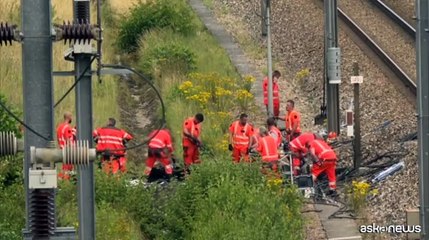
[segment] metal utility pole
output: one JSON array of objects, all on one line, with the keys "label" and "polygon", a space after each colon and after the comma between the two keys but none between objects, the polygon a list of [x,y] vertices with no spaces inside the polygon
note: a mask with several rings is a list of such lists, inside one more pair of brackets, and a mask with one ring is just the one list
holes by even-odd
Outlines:
[{"label": "metal utility pole", "polygon": [[361,160],[362,156],[361,151],[361,143],[360,120],[360,97],[359,86],[362,82],[363,81],[363,77],[359,75],[359,66],[357,62],[353,62],[353,72],[352,83],[354,86],[354,141],[353,145],[354,151],[354,169],[358,169],[361,165]]},{"label": "metal utility pole", "polygon": [[[22,47],[23,87],[24,105],[24,122],[42,135],[49,139],[44,139],[27,130],[24,133],[25,156],[24,167],[24,183],[26,199],[26,223],[24,232],[29,233],[36,237],[40,234],[52,234],[53,228],[55,228],[55,220],[51,220],[52,214],[55,218],[55,205],[50,203],[48,199],[52,199],[55,194],[54,189],[48,190],[29,190],[29,171],[31,164],[30,146],[41,147],[45,147],[49,141],[53,140],[54,127],[53,98],[52,54],[51,23],[51,4],[50,0],[22,0],[21,4],[22,18],[22,25],[24,37],[24,43]],[[44,226],[48,228],[42,233],[40,233],[40,222],[37,221],[38,211],[44,211],[46,215]],[[45,209],[41,209],[36,203],[39,201],[45,202]]]},{"label": "metal utility pole", "polygon": [[429,142],[427,138],[429,135],[429,71],[428,67],[429,63],[429,35],[428,31],[429,25],[428,21],[429,11],[429,5],[427,0],[416,0],[417,16],[416,46],[417,66],[417,70],[418,82],[417,87],[418,117],[418,146],[419,166],[420,210],[420,226],[422,226],[421,239],[425,240],[429,240],[429,188]]},{"label": "metal utility pole", "polygon": [[264,37],[268,36],[267,35],[267,26],[266,22],[267,16],[266,17],[267,13],[266,1],[268,0],[260,0],[261,2],[261,24],[262,22],[261,31],[261,35]]},{"label": "metal utility pole", "polygon": [[272,63],[271,36],[270,19],[270,15],[271,3],[270,5],[271,0],[267,0],[266,4],[267,14],[266,18],[267,28],[267,48],[268,52],[267,56],[268,60],[268,79],[269,77],[268,86],[268,114],[270,117],[274,115],[273,100],[273,89],[272,68]]},{"label": "metal utility pole", "polygon": [[[89,70],[76,85],[76,108],[77,130],[77,136],[78,140],[87,140],[89,143],[89,147],[92,147],[92,132],[93,128],[92,109],[92,77],[90,65],[91,61],[92,48],[89,42],[79,43],[74,43],[73,50],[75,65],[75,77],[77,82],[79,76],[86,70]],[[95,196],[94,173],[94,165],[92,163],[86,166],[78,166],[78,195],[79,217],[79,239],[95,239]],[[78,23],[90,23],[90,0],[73,0],[74,12],[74,21]]]},{"label": "metal utility pole", "polygon": [[327,89],[327,103],[328,131],[337,133],[339,135],[340,131],[339,114],[339,85],[341,82],[340,55],[340,50],[338,46],[338,35],[337,12],[337,0],[324,0],[325,18],[325,54],[326,58],[325,60],[327,69],[326,74],[327,72],[327,79],[326,83],[328,84]]}]

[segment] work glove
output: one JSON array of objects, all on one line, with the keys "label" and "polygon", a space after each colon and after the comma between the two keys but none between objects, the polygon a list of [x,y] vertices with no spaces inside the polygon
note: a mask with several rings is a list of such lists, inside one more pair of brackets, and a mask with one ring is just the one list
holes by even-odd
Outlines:
[{"label": "work glove", "polygon": [[231,151],[233,151],[233,147],[232,144],[229,144],[228,146],[228,150]]}]

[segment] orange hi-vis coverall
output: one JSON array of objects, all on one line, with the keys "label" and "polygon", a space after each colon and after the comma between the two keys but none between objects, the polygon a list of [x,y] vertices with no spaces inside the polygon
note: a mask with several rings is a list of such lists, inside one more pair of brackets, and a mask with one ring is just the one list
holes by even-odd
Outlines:
[{"label": "orange hi-vis coverall", "polygon": [[277,166],[276,162],[279,160],[279,156],[277,148],[277,143],[275,139],[272,136],[268,135],[269,136],[262,137],[259,142],[257,150],[261,155],[262,157],[262,162],[266,164],[271,164],[271,166],[272,170],[277,171]]},{"label": "orange hi-vis coverall", "polygon": [[[68,142],[73,144],[75,142],[76,138],[76,129],[71,127],[69,123],[61,123],[57,128],[57,139],[60,149],[63,149]],[[59,178],[69,180],[71,171],[73,171],[73,165],[71,164],[62,164],[62,169],[58,175]]]},{"label": "orange hi-vis coverall", "polygon": [[292,140],[289,144],[289,148],[291,152],[295,155],[293,158],[293,165],[294,175],[297,175],[298,173],[297,171],[301,165],[301,158],[300,156],[307,153],[306,143],[307,145],[307,143],[316,139],[315,134],[311,133],[305,133]]},{"label": "orange hi-vis coverall", "polygon": [[[274,113],[273,113],[275,117],[278,117],[280,112],[280,105],[279,90],[279,86],[277,82],[273,82],[273,107]],[[263,85],[264,101],[264,105],[268,107],[268,81],[269,81],[268,77],[265,77],[263,81]]]},{"label": "orange hi-vis coverall", "polygon": [[111,173],[116,174],[119,170],[122,172],[126,172],[126,157],[125,147],[124,143],[133,139],[132,135],[123,130],[113,127],[107,127],[99,128],[93,131],[93,138],[97,144],[96,148],[97,152],[103,152],[107,150],[114,156],[118,157],[118,160],[107,159],[107,157],[102,159],[103,169],[106,173]]},{"label": "orange hi-vis coverall", "polygon": [[[173,174],[173,169],[168,155],[173,152],[172,139],[169,131],[163,129],[156,133],[158,131],[156,130],[149,134],[149,138],[154,137],[149,141],[148,157],[146,161],[146,167],[144,173],[146,175],[150,175],[152,169],[157,160],[162,163],[165,169],[166,174]],[[168,151],[169,154],[165,152]]]},{"label": "orange hi-vis coverall", "polygon": [[248,162],[249,160],[248,149],[252,146],[249,146],[251,137],[254,133],[253,127],[251,124],[247,123],[243,126],[244,125],[241,125],[239,120],[237,120],[230,125],[229,130],[230,134],[232,134],[232,139],[233,151],[232,155],[233,159],[234,162],[239,163],[242,156],[244,160],[244,161]]},{"label": "orange hi-vis coverall", "polygon": [[[199,158],[199,150],[196,142],[187,137],[186,137],[183,132],[182,140],[183,150],[184,157],[185,167],[187,167],[193,164],[197,164],[201,162]],[[185,120],[183,126],[183,130],[187,129],[188,132],[194,137],[198,139],[201,133],[201,125],[200,123],[196,124],[193,116]]]},{"label": "orange hi-vis coverall", "polygon": [[314,182],[322,172],[326,171],[328,177],[329,183],[329,187],[332,191],[336,189],[336,167],[337,157],[334,151],[325,141],[316,139],[310,142],[309,150],[312,155],[317,157],[319,162],[313,165],[312,173]]},{"label": "orange hi-vis coverall", "polygon": [[277,143],[277,147],[281,147],[280,146],[282,142],[282,134],[280,130],[276,127],[275,126],[271,126],[269,130],[269,134],[275,139]]},{"label": "orange hi-vis coverall", "polygon": [[285,117],[286,130],[288,131],[292,131],[294,125],[297,124],[297,127],[293,135],[289,134],[287,135],[287,139],[289,142],[293,140],[293,139],[297,137],[301,134],[300,123],[300,115],[297,111],[293,110],[289,112],[288,111]]}]

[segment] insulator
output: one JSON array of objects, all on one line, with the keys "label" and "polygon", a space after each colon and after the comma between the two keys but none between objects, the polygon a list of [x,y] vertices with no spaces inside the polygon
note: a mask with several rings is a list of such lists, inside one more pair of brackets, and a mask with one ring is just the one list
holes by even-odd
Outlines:
[{"label": "insulator", "polygon": [[3,44],[3,43],[7,46],[9,41],[10,46],[11,44],[12,46],[12,40],[14,40],[15,31],[16,27],[15,25],[11,26],[9,26],[7,22],[5,23],[1,22],[0,25],[0,46],[4,45]]},{"label": "insulator", "polygon": [[74,7],[75,19],[79,20],[77,21],[82,21],[84,22],[90,19],[90,1],[88,0],[80,0],[78,1],[74,1]]},{"label": "insulator", "polygon": [[90,39],[95,39],[95,37],[92,30],[96,28],[96,27],[89,24],[87,20],[86,21],[82,21],[70,23],[69,20],[67,23],[63,21],[63,25],[59,27],[62,31],[62,37],[64,40],[64,44],[68,43],[66,42],[72,43],[73,41],[74,45],[76,42],[81,43],[81,42],[86,43],[90,43]]},{"label": "insulator", "polygon": [[14,133],[12,132],[0,132],[0,156],[12,156],[17,154],[17,141]]},{"label": "insulator", "polygon": [[55,234],[56,223],[55,220],[55,189],[36,189],[30,191],[30,195],[29,210],[30,214],[29,219],[29,223],[33,239],[48,239]]},{"label": "insulator", "polygon": [[90,153],[89,142],[85,140],[83,141],[79,140],[74,143],[67,143],[66,145],[63,149],[63,162],[64,164],[85,165],[89,165],[90,161]]}]

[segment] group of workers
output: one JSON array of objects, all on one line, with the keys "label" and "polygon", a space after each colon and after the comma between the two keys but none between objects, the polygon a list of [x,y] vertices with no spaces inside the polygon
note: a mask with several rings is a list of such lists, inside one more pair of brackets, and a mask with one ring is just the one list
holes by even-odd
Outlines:
[{"label": "group of workers", "polygon": [[[126,172],[126,143],[134,138],[133,136],[125,131],[116,127],[116,120],[113,118],[109,118],[106,126],[94,130],[92,134],[93,140],[97,144],[96,149],[97,153],[101,156],[100,162],[103,169],[106,173],[111,173],[115,174],[119,172]],[[77,129],[71,125],[72,121],[72,114],[67,111],[64,115],[64,121],[57,126],[57,139],[59,148],[62,149],[68,144],[74,144],[77,138]],[[75,175],[73,165],[69,164],[63,164],[60,172],[58,178],[68,180]]]},{"label": "group of workers", "polygon": [[[296,177],[299,173],[305,156],[313,160],[312,175],[315,182],[321,173],[326,172],[329,182],[330,194],[336,194],[336,176],[335,172],[337,157],[334,151],[320,134],[311,132],[301,133],[299,112],[294,109],[294,100],[288,100],[286,104],[286,113],[284,117],[280,117],[280,102],[278,81],[281,75],[276,69],[273,73],[273,95],[274,117],[269,117],[266,122],[266,126],[255,129],[248,121],[248,115],[244,113],[229,126],[229,144],[228,148],[232,153],[232,158],[234,163],[247,162],[253,162],[248,153],[258,152],[262,158],[263,168],[278,172],[278,164],[281,157],[281,150],[286,143],[293,157],[291,168]],[[101,156],[101,164],[106,173],[126,172],[126,143],[133,139],[132,135],[121,129],[115,127],[116,122],[114,118],[109,118],[107,126],[93,130],[93,140],[97,145],[96,150]],[[156,162],[160,163],[164,166],[165,172],[170,177],[173,173],[173,166],[171,161],[174,156],[174,150],[172,136],[167,127],[159,130],[152,131],[148,136],[148,153],[144,175],[149,176]],[[201,163],[199,149],[204,146],[200,138],[202,129],[201,124],[204,120],[204,115],[198,112],[195,116],[185,119],[182,129],[182,140],[185,175],[190,173],[190,165]],[[60,148],[64,148],[67,143],[73,144],[76,140],[77,130],[71,126],[72,120],[72,113],[64,113],[64,121],[57,127],[57,139]],[[64,164],[59,175],[61,179],[69,179],[73,170],[73,165]],[[263,80],[264,102],[268,110],[268,77]],[[277,126],[276,120],[285,121],[284,136]],[[330,134],[327,139],[336,137]]]}]

